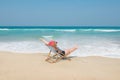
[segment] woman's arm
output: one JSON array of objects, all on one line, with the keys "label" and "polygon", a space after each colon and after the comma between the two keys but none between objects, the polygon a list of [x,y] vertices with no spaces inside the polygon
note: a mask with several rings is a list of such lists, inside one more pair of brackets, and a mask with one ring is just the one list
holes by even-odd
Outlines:
[{"label": "woman's arm", "polygon": [[39,39],[46,45],[48,45],[49,42],[42,38]]}]

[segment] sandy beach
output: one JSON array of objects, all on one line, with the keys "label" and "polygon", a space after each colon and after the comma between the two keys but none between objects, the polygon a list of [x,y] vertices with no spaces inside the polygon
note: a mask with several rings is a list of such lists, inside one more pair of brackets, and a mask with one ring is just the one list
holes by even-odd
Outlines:
[{"label": "sandy beach", "polygon": [[56,63],[52,64],[45,61],[46,54],[39,54],[41,53],[35,54],[19,54],[7,52],[0,52],[0,80],[120,80],[120,59],[107,58],[103,57],[73,57],[72,56],[71,61],[66,60],[62,60]]}]

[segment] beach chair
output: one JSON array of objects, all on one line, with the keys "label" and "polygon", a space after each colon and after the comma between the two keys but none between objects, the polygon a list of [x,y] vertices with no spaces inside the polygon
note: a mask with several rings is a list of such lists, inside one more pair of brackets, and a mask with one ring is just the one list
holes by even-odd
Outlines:
[{"label": "beach chair", "polygon": [[[46,60],[47,62],[54,63],[60,61],[62,59],[66,59],[66,56],[63,56],[58,53],[54,52],[56,51],[52,48],[53,47],[47,46],[50,50],[49,54],[47,55],[49,56]],[[49,42],[42,38],[40,38],[40,39],[46,46]],[[55,53],[54,55],[50,55],[51,52]],[[70,60],[69,58],[68,60]]]}]

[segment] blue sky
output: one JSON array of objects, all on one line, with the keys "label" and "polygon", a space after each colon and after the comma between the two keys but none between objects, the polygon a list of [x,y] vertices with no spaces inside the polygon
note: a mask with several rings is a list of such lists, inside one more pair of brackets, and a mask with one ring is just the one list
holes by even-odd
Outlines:
[{"label": "blue sky", "polygon": [[0,25],[3,26],[97,26],[120,26],[120,0],[0,0]]}]

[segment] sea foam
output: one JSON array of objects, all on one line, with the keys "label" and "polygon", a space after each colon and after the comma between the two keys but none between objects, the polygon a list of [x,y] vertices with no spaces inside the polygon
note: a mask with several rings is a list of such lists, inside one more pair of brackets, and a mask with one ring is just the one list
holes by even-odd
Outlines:
[{"label": "sea foam", "polygon": [[[94,40],[94,41],[89,40],[87,43],[86,40],[77,41],[76,39],[75,43],[73,40],[65,39],[60,39],[56,41],[58,41],[58,47],[59,47],[63,50],[69,49],[75,46],[76,45],[80,46],[79,47],[76,51],[71,54],[71,56],[85,57],[88,56],[101,56],[114,58],[116,55],[116,58],[120,58],[119,52],[120,54],[120,49],[118,44],[114,44],[113,42],[106,40],[102,40],[98,41]],[[16,42],[0,42],[0,51],[7,51],[21,53],[47,53],[49,52],[49,48],[43,43],[39,41],[20,41]]]}]

